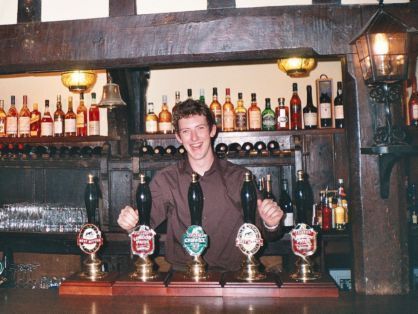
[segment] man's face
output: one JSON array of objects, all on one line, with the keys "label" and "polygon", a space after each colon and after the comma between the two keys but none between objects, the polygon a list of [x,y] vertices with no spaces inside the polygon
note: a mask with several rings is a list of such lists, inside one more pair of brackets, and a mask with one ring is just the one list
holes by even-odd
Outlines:
[{"label": "man's face", "polygon": [[216,133],[216,127],[215,125],[210,129],[207,122],[206,117],[202,115],[193,115],[189,117],[181,118],[178,122],[179,130],[176,134],[177,139],[185,148],[188,154],[189,161],[201,161],[206,160],[212,163],[213,153],[211,146],[211,139]]}]

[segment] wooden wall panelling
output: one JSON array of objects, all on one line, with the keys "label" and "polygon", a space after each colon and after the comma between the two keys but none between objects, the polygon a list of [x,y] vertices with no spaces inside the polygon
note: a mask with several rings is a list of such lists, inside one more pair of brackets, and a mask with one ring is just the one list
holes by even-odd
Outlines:
[{"label": "wooden wall panelling", "polygon": [[0,204],[20,202],[27,201],[33,201],[37,200],[36,196],[42,196],[41,192],[40,194],[36,193],[35,186],[36,176],[41,176],[41,173],[35,169],[17,169],[13,167],[0,167]]}]

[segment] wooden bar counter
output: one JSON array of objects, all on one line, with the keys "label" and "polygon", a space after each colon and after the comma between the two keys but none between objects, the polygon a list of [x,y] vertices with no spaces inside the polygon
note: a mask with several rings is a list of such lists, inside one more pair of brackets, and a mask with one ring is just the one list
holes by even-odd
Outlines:
[{"label": "wooden bar counter", "polygon": [[401,296],[363,296],[346,293],[341,293],[339,298],[255,298],[247,297],[243,298],[213,297],[151,297],[115,296],[111,297],[85,296],[59,296],[57,290],[0,289],[0,313],[129,313],[145,313],[149,314],[158,313],[257,313],[302,313],[306,314],[315,313],[337,313],[341,314],[348,313],[377,313],[381,314],[390,313],[417,313],[418,305],[418,299],[416,294]]}]

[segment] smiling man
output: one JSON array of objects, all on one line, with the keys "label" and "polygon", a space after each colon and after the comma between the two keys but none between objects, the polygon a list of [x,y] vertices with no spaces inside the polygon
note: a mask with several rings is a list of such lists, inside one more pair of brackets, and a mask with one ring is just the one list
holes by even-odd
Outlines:
[{"label": "smiling man", "polygon": [[[243,213],[240,200],[240,193],[245,174],[248,170],[242,167],[217,158],[213,151],[212,140],[216,133],[216,128],[213,117],[208,107],[198,101],[190,99],[176,105],[173,109],[173,121],[177,140],[184,146],[187,153],[187,158],[158,172],[151,181],[150,188],[152,196],[151,227],[155,228],[167,219],[166,254],[167,261],[176,269],[184,269],[190,258],[182,246],[182,235],[190,224],[190,216],[187,197],[193,171],[200,175],[200,183],[204,197],[204,205],[202,219],[202,226],[209,237],[209,246],[203,256],[209,267],[224,270],[238,270],[242,260],[242,254],[235,245],[235,240],[239,228],[243,223]],[[263,200],[259,199],[257,206],[257,223],[266,239],[277,238],[280,233],[279,226],[283,213],[275,201],[267,199]],[[129,206],[122,209],[118,219],[118,224],[127,231],[135,227],[138,222],[138,211]]]}]

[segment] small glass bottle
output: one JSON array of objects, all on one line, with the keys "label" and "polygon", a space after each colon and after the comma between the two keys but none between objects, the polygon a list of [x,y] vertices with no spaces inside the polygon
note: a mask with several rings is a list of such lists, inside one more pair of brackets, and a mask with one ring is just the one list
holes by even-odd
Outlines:
[{"label": "small glass bottle", "polygon": [[84,100],[84,94],[80,92],[80,98],[79,105],[77,108],[76,118],[76,122],[77,136],[87,136],[87,108],[85,107]]},{"label": "small glass bottle", "polygon": [[287,106],[285,106],[285,98],[278,98],[278,107],[275,108],[276,126],[276,130],[288,130],[289,128],[289,111]]},{"label": "small glass bottle", "polygon": [[187,97],[189,100],[193,99],[192,94],[192,89],[187,89]]},{"label": "small glass bottle", "polygon": [[230,96],[230,89],[226,87],[226,91],[225,102],[222,109],[223,116],[223,120],[222,131],[227,132],[236,130],[235,129],[235,113],[234,106],[231,101]]},{"label": "small glass bottle", "polygon": [[[337,83],[337,95],[334,100],[334,107],[335,123],[335,127],[338,128],[344,128],[344,114],[343,97],[342,82],[340,81],[338,82]],[[417,120],[418,118],[418,101],[417,103]],[[417,122],[418,124],[418,119]]]},{"label": "small glass bottle", "polygon": [[266,199],[270,199],[274,201],[276,201],[276,199],[272,191],[272,183],[271,174],[267,174],[266,177],[266,188],[264,192],[263,198]]},{"label": "small glass bottle", "polygon": [[256,97],[256,93],[252,93],[251,96],[251,105],[249,109],[248,110],[248,129],[251,131],[260,131],[261,129],[261,109],[258,107]]},{"label": "small glass bottle", "polygon": [[158,121],[158,128],[159,132],[165,134],[172,133],[173,129],[172,124],[172,115],[169,110],[168,107],[167,100],[167,96],[163,94],[162,99],[162,108],[159,114]]},{"label": "small glass bottle", "polygon": [[271,108],[271,102],[270,98],[265,98],[265,108],[262,113],[262,130],[265,131],[274,131],[275,129],[275,114],[273,110]]},{"label": "small glass bottle", "polygon": [[307,85],[307,103],[303,110],[304,125],[305,129],[316,129],[317,127],[318,121],[317,112],[318,112],[317,108],[313,105],[312,96],[312,87],[309,85]]},{"label": "small glass bottle", "polygon": [[332,127],[332,120],[331,103],[331,99],[329,95],[325,92],[322,92],[320,98],[320,105],[319,103],[320,111],[320,124],[322,128],[331,127]]},{"label": "small glass bottle", "polygon": [[152,134],[154,134],[158,132],[158,118],[156,114],[154,112],[154,104],[153,102],[149,102],[148,105],[148,113],[146,114],[145,121],[145,133]]},{"label": "small glass bottle", "polygon": [[418,127],[418,100],[417,83],[416,78],[414,75],[412,81],[411,95],[408,103],[409,111],[409,115],[410,121],[409,125],[413,126]]},{"label": "small glass bottle", "polygon": [[19,114],[18,120],[19,130],[19,137],[29,137],[30,135],[30,120],[31,114],[29,109],[27,105],[27,95],[23,95],[23,106]]},{"label": "small glass bottle", "polygon": [[203,88],[202,87],[199,91],[200,95],[199,98],[199,102],[203,104],[205,104],[205,93]]},{"label": "small glass bottle", "polygon": [[6,135],[6,123],[7,115],[5,111],[4,110],[4,101],[2,98],[0,101],[0,137],[5,137]]},{"label": "small glass bottle", "polygon": [[7,137],[17,138],[18,134],[18,113],[15,104],[15,97],[13,94],[11,97],[11,105],[7,113],[6,122],[6,131]]},{"label": "small glass bottle", "polygon": [[290,197],[288,189],[288,182],[286,179],[282,179],[284,180],[281,180],[281,190],[279,200],[279,205],[282,210],[283,210],[284,214],[283,225],[285,229],[284,231],[287,232],[291,230],[293,228],[294,224],[294,210],[291,198]]},{"label": "small glass bottle", "polygon": [[66,114],[65,115],[64,128],[65,132],[65,136],[76,136],[76,115],[73,110],[73,100],[72,96],[68,96],[68,109]]},{"label": "small glass bottle", "polygon": [[290,101],[290,109],[291,129],[294,130],[301,130],[302,128],[301,106],[301,101],[298,94],[298,90],[297,83],[293,83],[292,86],[293,93],[291,98]]},{"label": "small glass bottle", "polygon": [[238,93],[238,97],[237,106],[235,112],[235,127],[237,131],[246,131],[247,129],[247,111],[245,107],[244,106],[244,102],[243,100],[242,93]]},{"label": "small glass bottle", "polygon": [[38,103],[34,103],[33,105],[33,109],[31,113],[30,124],[30,136],[33,137],[37,137],[41,136],[41,114],[38,109]]},{"label": "small glass bottle", "polygon": [[216,126],[218,130],[222,130],[222,107],[218,100],[218,94],[217,89],[215,86],[213,89],[212,101],[210,105],[210,109],[214,118]]},{"label": "small glass bottle", "polygon": [[54,136],[57,137],[62,137],[64,136],[64,132],[65,126],[64,128],[65,118],[65,114],[63,110],[62,109],[61,95],[57,95],[57,100],[56,109],[54,113]]},{"label": "small glass bottle", "polygon": [[52,137],[53,135],[53,120],[50,113],[49,108],[49,100],[45,100],[45,105],[44,114],[41,121],[41,136],[46,137]]},{"label": "small glass bottle", "polygon": [[89,131],[88,135],[91,136],[96,136],[100,135],[100,113],[96,100],[96,93],[93,92],[91,95],[91,105],[88,112],[89,118],[88,127]]}]

